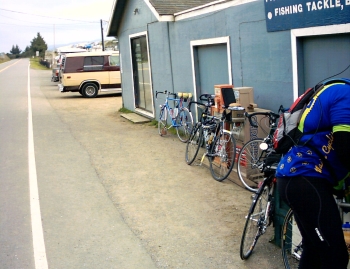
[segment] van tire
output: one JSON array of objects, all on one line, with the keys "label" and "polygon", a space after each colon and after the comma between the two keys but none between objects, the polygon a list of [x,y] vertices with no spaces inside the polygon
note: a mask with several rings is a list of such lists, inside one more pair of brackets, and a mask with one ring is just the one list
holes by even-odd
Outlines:
[{"label": "van tire", "polygon": [[87,83],[83,86],[82,91],[82,95],[87,98],[95,98],[98,94],[98,88],[96,84],[92,83]]}]

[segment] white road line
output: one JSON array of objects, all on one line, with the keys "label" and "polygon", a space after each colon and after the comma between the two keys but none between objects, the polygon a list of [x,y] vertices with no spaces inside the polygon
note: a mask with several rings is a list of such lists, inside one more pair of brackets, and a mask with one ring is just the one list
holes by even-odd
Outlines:
[{"label": "white road line", "polygon": [[36,167],[34,145],[33,130],[32,113],[32,109],[30,87],[30,63],[28,66],[28,151],[29,173],[30,204],[31,214],[32,232],[33,244],[35,267],[35,269],[47,269],[48,267],[42,226],[40,206],[37,179]]},{"label": "white road line", "polygon": [[0,72],[4,71],[5,70],[13,65],[19,63],[17,62],[22,61],[20,60],[22,59],[18,60],[12,64],[0,70]]}]

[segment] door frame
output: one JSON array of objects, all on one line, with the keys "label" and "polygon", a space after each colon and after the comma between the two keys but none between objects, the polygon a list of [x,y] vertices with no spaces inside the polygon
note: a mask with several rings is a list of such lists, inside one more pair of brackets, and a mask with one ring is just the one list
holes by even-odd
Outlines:
[{"label": "door frame", "polygon": [[[149,47],[148,36],[147,31],[142,31],[144,32],[141,32],[129,35],[129,44],[130,60],[131,66],[130,64],[131,69],[132,79],[132,88],[133,88],[132,92],[135,112],[137,112],[146,116],[153,118],[155,114],[153,92],[153,84],[152,79],[151,64],[149,51]],[[136,108],[135,99],[135,89],[133,77],[133,73],[134,73],[132,57],[133,57],[132,53],[131,40],[137,38],[141,37],[145,35],[146,39],[147,49],[148,63],[150,82],[150,87],[151,93],[152,99],[151,97],[152,105],[152,112],[147,111],[139,108]]]},{"label": "door frame", "polygon": [[290,31],[291,37],[292,62],[293,82],[293,100],[295,100],[299,97],[298,90],[298,81],[299,79],[298,74],[297,43],[297,39],[300,37],[315,36],[335,34],[350,33],[350,24],[339,24],[341,25],[320,26],[316,27],[302,28],[298,29],[294,29]]},{"label": "door frame", "polygon": [[232,82],[232,74],[230,46],[230,37],[228,36],[224,36],[226,37],[213,38],[197,40],[190,41],[191,57],[192,70],[193,82],[194,94],[193,92],[194,98],[194,100],[197,100],[197,82],[196,80],[197,76],[195,68],[195,57],[194,53],[195,51],[195,47],[197,47],[207,45],[211,45],[226,44],[227,50],[227,56],[228,72],[229,84],[233,85]]}]

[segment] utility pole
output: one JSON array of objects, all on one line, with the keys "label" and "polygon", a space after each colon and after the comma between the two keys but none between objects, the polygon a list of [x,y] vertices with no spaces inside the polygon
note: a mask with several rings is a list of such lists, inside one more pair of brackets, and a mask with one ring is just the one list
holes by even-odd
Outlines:
[{"label": "utility pole", "polygon": [[52,54],[52,62],[51,60],[52,64],[51,62],[52,66],[53,66],[55,62],[55,48],[56,50],[55,43],[55,24],[53,24],[53,38],[54,46]]},{"label": "utility pole", "polygon": [[101,26],[101,30],[102,44],[102,51],[106,50],[104,48],[104,41],[103,32],[102,19],[100,21]]}]

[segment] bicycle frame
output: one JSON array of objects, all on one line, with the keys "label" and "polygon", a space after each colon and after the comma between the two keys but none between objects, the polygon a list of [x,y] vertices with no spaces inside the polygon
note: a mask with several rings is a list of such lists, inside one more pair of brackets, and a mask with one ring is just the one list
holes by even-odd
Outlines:
[{"label": "bicycle frame", "polygon": [[[171,125],[168,127],[165,128],[169,129],[173,127],[177,127],[180,126],[176,124],[176,117],[180,107],[179,106],[181,101],[181,106],[182,104],[182,98],[176,98],[176,94],[165,91],[166,92],[156,92],[156,98],[159,93],[166,94],[166,95],[165,103],[159,107],[162,109],[165,107],[167,110],[170,116],[171,121]],[[169,105],[169,101],[174,101],[175,103],[174,108]],[[175,97],[173,98],[169,97],[169,95],[174,95]],[[165,116],[166,122],[168,118],[166,114]]]},{"label": "bicycle frame", "polygon": [[249,258],[253,251],[258,240],[266,231],[268,226],[273,222],[274,202],[274,191],[276,183],[275,172],[277,164],[273,155],[271,157],[268,162],[265,160],[263,168],[264,178],[255,194],[254,194],[252,203],[248,212],[247,216],[245,217],[246,221],[242,235],[241,243],[240,248],[240,253],[241,259],[245,260]]},{"label": "bicycle frame", "polygon": [[[257,197],[260,197],[264,189],[267,185],[270,185],[270,187],[268,195],[268,200],[265,212],[268,212],[264,214],[264,218],[262,219],[257,220],[257,223],[259,227],[259,236],[265,233],[266,229],[269,225],[268,220],[270,216],[271,210],[272,204],[273,206],[272,199],[276,180],[273,173],[267,177],[265,179],[260,187],[254,196],[252,204],[249,210],[250,215],[254,210],[255,205]],[[250,216],[253,217],[254,215]],[[256,240],[258,239],[257,237]]]},{"label": "bicycle frame", "polygon": [[[250,113],[245,112],[244,114],[246,118],[249,122],[252,127],[258,128],[264,121],[269,128],[269,132],[265,138],[255,138],[250,140],[243,145],[238,155],[237,168],[237,173],[240,180],[246,189],[255,193],[258,189],[258,184],[262,181],[264,177],[263,173],[264,161],[267,155],[273,152],[273,146],[272,141],[274,130],[276,125],[276,121],[279,115],[273,112],[260,112]],[[259,115],[263,116],[258,124],[256,117],[254,117]],[[264,143],[268,146],[265,148],[261,148],[260,145]]]},{"label": "bicycle frame", "polygon": [[[176,93],[171,93],[167,91],[163,91],[165,92],[156,92],[156,99],[158,94],[164,94],[166,95],[165,102],[164,104],[160,105],[161,110],[165,108],[166,108],[168,112],[166,115],[165,114],[166,123],[168,118],[168,113],[170,117],[171,121],[171,125],[166,129],[168,130],[173,127],[175,127],[176,128],[182,126],[176,123],[176,118],[179,112],[182,108],[185,108],[184,104],[183,106],[184,99],[183,97],[177,98],[176,99],[177,95]],[[175,105],[172,107],[170,106],[169,101],[174,101]],[[173,94],[174,98],[168,96]],[[191,102],[190,101],[187,107],[188,108],[189,107]],[[192,97],[188,97],[189,101]]]}]

